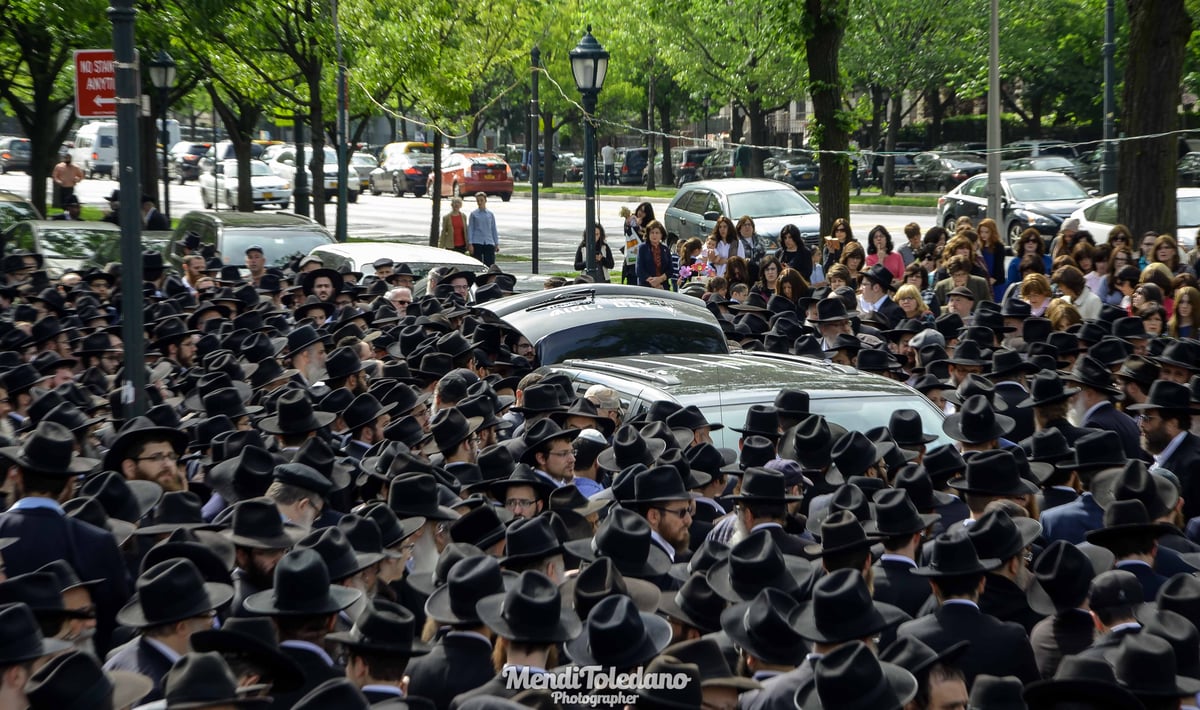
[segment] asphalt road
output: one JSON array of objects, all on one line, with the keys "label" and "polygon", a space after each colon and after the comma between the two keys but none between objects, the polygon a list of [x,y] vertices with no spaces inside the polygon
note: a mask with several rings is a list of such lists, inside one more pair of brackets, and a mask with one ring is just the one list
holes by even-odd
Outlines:
[{"label": "asphalt road", "polygon": [[[427,198],[376,196],[365,193],[348,210],[349,235],[353,238],[397,240],[414,244],[427,241],[431,219],[432,201]],[[540,272],[572,270],[575,251],[580,241],[586,203],[579,199],[559,199],[549,195],[539,200],[539,227],[538,244]],[[531,220],[532,200],[526,195],[516,194],[508,204],[497,198],[489,198],[489,208],[495,213],[500,234],[502,253],[531,258],[533,243]],[[851,213],[851,223],[862,236],[875,224],[884,224],[899,244],[902,240],[902,229],[907,222],[916,221],[924,229],[936,224],[934,215],[910,215],[880,207],[879,211]],[[640,199],[605,195],[602,188],[598,214],[609,235],[621,235],[622,221],[618,212],[622,204],[633,208]],[[170,187],[170,212],[175,218],[187,211],[202,209],[197,182],[181,186],[173,182]],[[106,207],[105,197],[119,184],[104,177],[82,182],[75,192],[86,206]],[[0,188],[29,196],[29,178],[23,173],[0,174]],[[332,232],[337,204],[331,202],[326,208],[326,221]],[[524,262],[505,262],[505,269],[525,272]],[[666,203],[654,204],[660,219]],[[474,202],[469,199],[464,212],[474,209]],[[449,210],[448,200],[443,200],[443,210]]]}]

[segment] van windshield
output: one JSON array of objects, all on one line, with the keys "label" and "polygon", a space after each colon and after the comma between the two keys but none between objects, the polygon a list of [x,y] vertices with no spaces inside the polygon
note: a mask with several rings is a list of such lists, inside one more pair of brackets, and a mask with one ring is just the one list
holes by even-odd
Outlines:
[{"label": "van windshield", "polygon": [[575,358],[589,359],[620,356],[669,353],[720,354],[729,352],[722,330],[716,327],[709,327],[689,321],[647,318],[643,319],[615,319],[587,324],[554,332],[541,339],[536,345],[539,360],[543,365],[556,363]]}]

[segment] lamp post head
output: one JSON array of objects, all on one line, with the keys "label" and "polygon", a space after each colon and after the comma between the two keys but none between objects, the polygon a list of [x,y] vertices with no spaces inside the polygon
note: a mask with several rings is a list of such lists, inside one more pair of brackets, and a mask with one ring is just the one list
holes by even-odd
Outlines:
[{"label": "lamp post head", "polygon": [[149,64],[151,81],[154,86],[159,89],[168,89],[174,85],[176,76],[176,63],[170,55],[164,50],[159,50],[155,57]]},{"label": "lamp post head", "polygon": [[599,93],[603,86],[606,76],[609,54],[591,34],[591,26],[589,25],[583,37],[577,46],[569,52],[572,70],[577,89],[584,95]]}]

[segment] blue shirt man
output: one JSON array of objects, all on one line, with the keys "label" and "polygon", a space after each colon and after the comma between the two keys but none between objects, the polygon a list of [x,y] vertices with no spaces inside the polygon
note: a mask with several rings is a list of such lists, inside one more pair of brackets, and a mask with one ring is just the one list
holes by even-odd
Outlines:
[{"label": "blue shirt man", "polygon": [[467,230],[468,242],[471,248],[473,256],[486,265],[491,266],[495,261],[495,254],[498,249],[498,234],[494,214],[486,208],[487,196],[483,193],[477,193],[475,197],[478,208],[470,214],[468,221]]}]

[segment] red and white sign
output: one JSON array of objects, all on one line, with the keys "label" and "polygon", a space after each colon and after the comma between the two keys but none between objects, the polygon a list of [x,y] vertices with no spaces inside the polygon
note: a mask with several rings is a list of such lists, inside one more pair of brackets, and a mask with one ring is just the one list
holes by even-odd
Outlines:
[{"label": "red and white sign", "polygon": [[116,113],[116,97],[114,59],[113,49],[88,49],[74,51],[75,85],[75,111],[79,118],[97,118],[114,117]]}]

